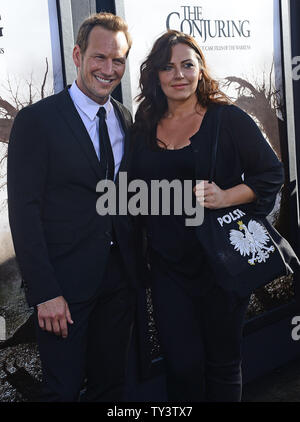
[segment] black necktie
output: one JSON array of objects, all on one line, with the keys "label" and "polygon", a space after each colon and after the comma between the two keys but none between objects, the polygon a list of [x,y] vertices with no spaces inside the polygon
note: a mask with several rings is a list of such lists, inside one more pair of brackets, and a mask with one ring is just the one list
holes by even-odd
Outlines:
[{"label": "black necktie", "polygon": [[99,136],[100,158],[100,162],[104,167],[106,171],[106,178],[114,181],[114,172],[115,166],[113,153],[110,141],[107,127],[105,119],[106,115],[106,111],[104,107],[100,107],[96,115],[99,117]]}]

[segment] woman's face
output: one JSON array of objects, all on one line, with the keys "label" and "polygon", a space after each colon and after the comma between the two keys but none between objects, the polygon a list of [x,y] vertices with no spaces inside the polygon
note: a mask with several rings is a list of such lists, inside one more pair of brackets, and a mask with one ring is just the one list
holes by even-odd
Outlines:
[{"label": "woman's face", "polygon": [[159,79],[161,88],[169,101],[185,101],[193,96],[196,96],[196,91],[198,82],[202,77],[201,67],[195,51],[187,45],[182,43],[179,43],[172,47],[172,53],[170,61],[163,69],[158,72]]}]

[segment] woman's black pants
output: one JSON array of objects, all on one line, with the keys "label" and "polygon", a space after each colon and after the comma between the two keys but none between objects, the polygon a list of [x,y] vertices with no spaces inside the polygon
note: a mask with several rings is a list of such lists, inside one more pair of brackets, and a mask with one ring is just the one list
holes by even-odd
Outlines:
[{"label": "woman's black pants", "polygon": [[[154,264],[153,272],[152,298],[153,302],[154,316],[158,331],[159,339],[165,364],[168,399],[169,401],[194,402],[204,401],[215,402],[237,402],[241,400],[242,381],[241,372],[241,348],[243,323],[250,297],[242,298],[215,285],[201,296],[192,294],[170,276],[157,269]],[[205,280],[199,279],[199,283],[205,283]]]}]

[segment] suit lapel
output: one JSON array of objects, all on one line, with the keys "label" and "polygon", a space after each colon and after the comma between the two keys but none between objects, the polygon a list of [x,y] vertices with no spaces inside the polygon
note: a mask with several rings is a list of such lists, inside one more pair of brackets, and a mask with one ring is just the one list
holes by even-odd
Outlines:
[{"label": "suit lapel", "polygon": [[90,163],[96,173],[98,178],[101,179],[105,177],[105,171],[100,164],[94,148],[93,144],[82,120],[76,109],[76,108],[69,94],[67,86],[61,93],[59,93],[57,98],[58,100],[57,105],[60,110],[61,114],[68,125],[74,137],[79,144]]},{"label": "suit lapel", "polygon": [[124,152],[118,172],[118,173],[127,170],[127,166],[129,151],[129,146],[130,142],[129,137],[129,130],[131,123],[128,119],[127,120],[122,109],[115,100],[111,97],[111,101],[113,105],[119,119],[121,123],[124,133]]},{"label": "suit lapel", "polygon": [[[96,154],[93,144],[82,120],[76,109],[76,108],[68,92],[68,86],[62,92],[57,95],[57,106],[60,110],[61,114],[68,125],[74,137],[81,147],[84,153],[97,175],[98,179],[103,179],[105,176],[105,170],[101,165]],[[127,165],[129,153],[129,130],[131,123],[125,116],[121,106],[111,97],[111,101],[114,108],[121,123],[124,133],[124,152],[118,172],[127,170]]]}]

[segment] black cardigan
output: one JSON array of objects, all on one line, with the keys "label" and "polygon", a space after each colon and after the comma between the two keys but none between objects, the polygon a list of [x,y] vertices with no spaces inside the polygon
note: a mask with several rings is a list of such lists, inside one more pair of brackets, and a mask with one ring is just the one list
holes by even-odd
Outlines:
[{"label": "black cardigan", "polygon": [[[233,105],[228,105],[223,107],[221,119],[216,165],[215,183],[222,189],[227,189],[242,183],[246,184],[255,192],[257,199],[253,206],[253,212],[258,215],[268,215],[272,210],[278,193],[284,180],[283,165],[278,159],[275,153],[263,136],[257,125],[251,117],[239,108]],[[211,105],[208,109],[198,132],[190,139],[195,156],[195,171],[197,180],[208,180],[211,162],[211,148],[216,132],[217,106]]]},{"label": "black cardigan", "polygon": [[[271,212],[274,206],[277,194],[281,188],[284,180],[283,166],[256,124],[252,118],[239,108],[233,105],[223,106],[220,128],[216,165],[215,183],[222,189],[227,189],[243,183],[247,185],[255,192],[257,199],[254,203],[248,205],[250,211],[259,216],[266,216]],[[217,105],[213,104],[208,108],[198,132],[190,138],[194,156],[195,180],[209,180],[211,160],[211,146],[216,135],[217,115]],[[133,172],[131,176],[137,176],[134,171],[135,163],[139,158],[140,149],[148,148],[141,133],[133,144],[132,165]],[[138,249],[145,257],[147,248],[147,240],[145,236],[141,236],[142,231],[140,225],[141,221],[137,217],[136,222],[138,245]],[[145,261],[140,257],[140,277],[144,284],[149,285],[149,280],[145,266]]]}]

